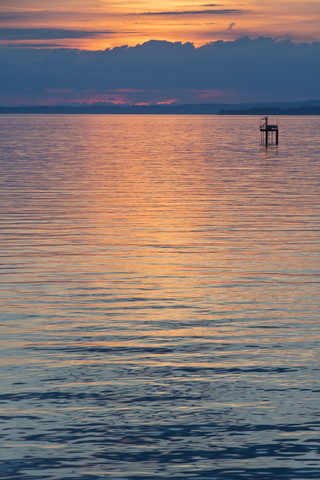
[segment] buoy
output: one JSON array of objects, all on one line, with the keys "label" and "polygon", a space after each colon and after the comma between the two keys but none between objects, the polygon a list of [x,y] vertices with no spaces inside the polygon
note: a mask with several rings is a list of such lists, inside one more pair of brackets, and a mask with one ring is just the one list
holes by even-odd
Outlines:
[{"label": "buoy", "polygon": [[266,147],[270,144],[274,144],[274,133],[275,135],[275,144],[278,145],[279,137],[279,132],[278,125],[273,125],[269,124],[268,119],[268,115],[262,118],[262,122],[260,125],[261,139],[261,143],[265,144]]}]

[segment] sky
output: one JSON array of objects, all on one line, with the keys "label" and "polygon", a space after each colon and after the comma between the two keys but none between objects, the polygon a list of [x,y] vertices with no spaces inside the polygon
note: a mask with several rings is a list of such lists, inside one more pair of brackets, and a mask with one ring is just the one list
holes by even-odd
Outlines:
[{"label": "sky", "polygon": [[207,102],[238,103],[242,101],[297,100],[320,97],[319,85],[320,0],[253,0],[233,1],[222,0],[215,3],[203,3],[192,0],[159,1],[93,0],[0,0],[0,67],[4,74],[0,80],[0,105],[29,104],[58,104],[83,102],[140,103],[200,103]]}]

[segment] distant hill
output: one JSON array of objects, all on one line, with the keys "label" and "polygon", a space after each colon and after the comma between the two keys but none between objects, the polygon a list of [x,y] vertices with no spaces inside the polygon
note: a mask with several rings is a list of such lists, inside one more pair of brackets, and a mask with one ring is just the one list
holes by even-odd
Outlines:
[{"label": "distant hill", "polygon": [[297,108],[288,108],[266,107],[258,107],[247,109],[223,109],[219,110],[218,114],[221,115],[320,115],[320,106],[309,106],[305,105]]},{"label": "distant hill", "polygon": [[86,104],[74,105],[42,106],[24,106],[8,107],[0,106],[0,114],[150,114],[213,115],[264,115],[268,114],[277,115],[320,115],[320,100],[311,100],[303,102],[283,102],[261,103],[225,104],[206,103],[198,104],[148,105],[108,105],[98,104],[90,105]]}]

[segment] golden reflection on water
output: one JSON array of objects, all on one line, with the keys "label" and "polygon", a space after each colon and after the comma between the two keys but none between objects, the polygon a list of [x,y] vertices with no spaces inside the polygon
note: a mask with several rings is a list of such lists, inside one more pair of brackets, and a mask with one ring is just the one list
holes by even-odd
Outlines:
[{"label": "golden reflection on water", "polygon": [[[155,336],[197,337],[210,342],[222,335],[233,341],[230,337],[258,335],[260,344],[266,341],[260,334],[250,331],[252,321],[267,324],[303,321],[301,302],[313,302],[316,283],[314,264],[318,254],[317,209],[314,200],[317,165],[310,161],[307,175],[302,159],[286,158],[285,146],[266,152],[273,161],[272,166],[263,164],[265,152],[260,151],[253,134],[232,142],[238,120],[203,117],[128,118],[92,116],[84,119],[62,117],[66,129],[44,117],[44,137],[37,137],[40,145],[33,143],[33,130],[25,140],[27,154],[33,161],[20,162],[4,200],[14,211],[14,220],[5,220],[5,245],[13,264],[5,272],[11,303],[5,303],[5,310],[18,314],[27,310],[32,325],[19,324],[23,332],[37,331],[39,339],[49,331],[59,336],[60,323],[71,330],[65,334],[72,337],[75,326],[99,328],[99,336],[108,315],[108,332],[115,321],[118,335],[130,336],[149,339],[152,343]],[[227,333],[211,323],[227,319],[238,319]],[[196,324],[200,321],[212,322],[203,328]],[[97,332],[92,331],[92,344],[101,345],[94,339]],[[79,129],[75,137],[68,136],[75,128]],[[248,119],[254,132],[255,119]],[[191,322],[192,328],[179,328]],[[286,335],[281,341],[289,342]]]}]

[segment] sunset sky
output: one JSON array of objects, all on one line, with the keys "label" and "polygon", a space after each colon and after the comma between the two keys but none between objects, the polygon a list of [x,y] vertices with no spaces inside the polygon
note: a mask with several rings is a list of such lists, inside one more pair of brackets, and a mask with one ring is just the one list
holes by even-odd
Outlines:
[{"label": "sunset sky", "polygon": [[[233,66],[238,62],[239,54],[243,55],[243,68],[250,71],[250,59],[265,55],[261,42],[261,37],[270,38],[273,42],[272,49],[263,44],[267,50],[268,66],[284,83],[294,81],[295,72],[291,64],[287,66],[288,78],[284,79],[284,68],[282,58],[288,60],[298,55],[296,66],[300,78],[302,68],[308,78],[315,82],[319,68],[319,46],[320,38],[320,0],[256,0],[230,1],[222,0],[217,3],[202,3],[191,0],[160,1],[90,0],[2,0],[0,8],[0,61],[6,76],[0,83],[0,104],[35,103],[105,102],[120,103],[157,103],[219,101],[235,102],[262,99],[299,99],[317,96],[317,89],[306,83],[286,93],[284,88],[279,90],[253,89],[249,82],[247,86],[236,84],[237,71],[225,71],[226,83],[214,81],[214,72],[202,72],[210,77],[212,81],[190,83],[183,86],[183,76],[180,69],[181,81],[156,86],[157,81],[146,84],[146,62],[154,61],[158,54],[163,55],[162,47],[174,51],[178,58],[177,45],[191,44],[202,57],[206,51],[207,56],[203,63],[219,65],[219,76],[225,65],[220,57],[229,54],[228,60]],[[57,69],[68,68],[68,61],[62,59],[68,49],[108,52],[99,61],[105,68],[103,74],[112,73],[110,52],[116,47],[142,45],[149,41],[147,58],[141,59],[140,72],[144,80],[140,82],[121,81],[118,85],[106,80],[105,88],[100,84],[98,89],[95,81],[88,81],[80,88],[76,81],[57,79]],[[38,89],[33,85],[17,87],[17,76],[29,76],[28,65],[32,68]],[[59,55],[61,59],[49,79],[40,82],[39,77],[43,78],[43,66],[47,61],[53,66]],[[129,48],[126,52],[126,65],[116,66],[114,71],[127,69],[137,51]],[[306,65],[297,44],[308,43],[308,51],[303,54],[310,62]],[[185,67],[195,61],[195,51],[189,50],[191,58],[185,58]],[[171,61],[163,67],[171,72],[175,67]],[[252,42],[249,47],[239,40],[245,37]],[[216,45],[216,49],[203,50],[207,44]],[[167,41],[162,44],[153,44],[151,40]],[[275,58],[275,65],[270,65],[271,57]],[[285,44],[291,52],[283,52]],[[230,55],[230,49],[234,51],[234,61]],[[252,57],[248,52],[248,48],[255,52]],[[80,60],[72,59],[78,66]],[[230,75],[233,75],[234,81],[230,82]],[[216,58],[219,50],[220,60]],[[80,63],[85,64],[83,56]],[[225,52],[226,45],[231,47]],[[32,57],[31,49],[35,49]],[[160,57],[159,64],[164,61]]]},{"label": "sunset sky", "polygon": [[54,0],[2,0],[0,9],[1,15],[1,27],[6,29],[1,35],[1,44],[43,44],[67,46],[94,50],[123,45],[134,45],[153,39],[173,41],[190,42],[200,45],[220,39],[233,40],[246,35],[251,37],[268,36],[279,39],[289,38],[296,41],[320,41],[320,11],[319,0],[271,0],[267,1],[253,0],[234,1],[230,0],[222,0],[217,3],[203,3],[192,0],[183,0],[141,1],[129,2],[125,0]]}]

